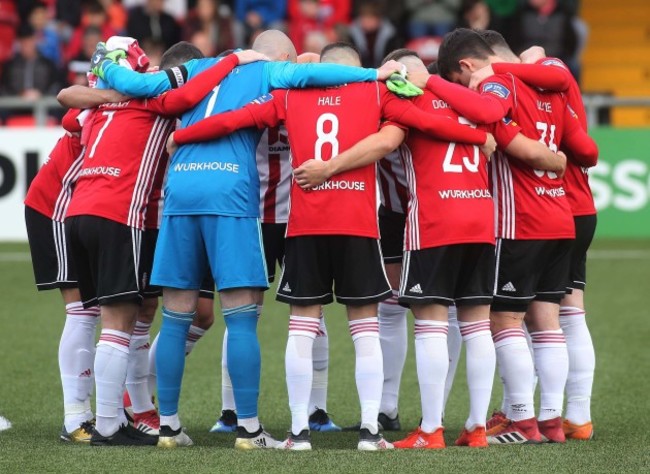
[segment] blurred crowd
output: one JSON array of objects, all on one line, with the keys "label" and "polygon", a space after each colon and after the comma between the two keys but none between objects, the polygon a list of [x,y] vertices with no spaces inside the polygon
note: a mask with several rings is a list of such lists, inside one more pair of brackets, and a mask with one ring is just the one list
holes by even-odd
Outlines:
[{"label": "blurred crowd", "polygon": [[396,48],[405,46],[418,51],[425,61],[435,59],[441,36],[457,26],[501,31],[516,52],[532,45],[545,46],[548,55],[558,57],[570,65],[575,75],[579,74],[579,54],[586,36],[584,24],[577,18],[578,0],[173,0],[0,0],[0,59],[1,95],[32,99],[56,93],[60,88],[70,84],[85,83],[85,74],[97,42],[116,34],[132,36],[138,40],[155,65],[166,48],[180,40],[191,41],[208,56],[229,48],[246,46],[259,32],[269,28],[278,28],[287,32],[300,52],[318,52],[330,41],[352,42],[361,52],[364,66],[376,66],[386,54]]}]

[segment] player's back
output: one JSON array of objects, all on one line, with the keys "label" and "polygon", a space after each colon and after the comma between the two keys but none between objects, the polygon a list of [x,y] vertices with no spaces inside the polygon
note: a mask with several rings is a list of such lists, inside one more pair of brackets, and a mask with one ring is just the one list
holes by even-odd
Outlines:
[{"label": "player's back", "polygon": [[[562,179],[553,172],[534,169],[514,157],[505,162],[498,157],[493,163],[494,179],[500,191],[496,204],[501,220],[497,235],[505,238],[528,239],[561,239],[574,237],[574,225]],[[556,152],[563,136],[566,99],[561,93],[535,90],[518,79],[511,76],[516,96],[511,118],[521,127],[521,132],[527,137],[545,144],[550,150]]]},{"label": "player's back", "polygon": [[[408,250],[463,243],[494,243],[493,205],[488,182],[487,160],[477,146],[460,143],[440,141],[416,130],[410,130],[405,146],[400,148],[409,186],[409,212],[405,237],[405,245]],[[444,101],[428,91],[413,101],[420,109],[432,114],[444,116],[461,123],[470,124],[468,120],[461,117]]]},{"label": "player's back", "polygon": [[132,100],[125,102],[101,106],[94,115],[92,121],[85,126],[91,127],[85,151],[83,165],[78,178],[68,212],[68,216],[79,215],[93,215],[113,220],[137,228],[143,228],[145,210],[156,171],[168,137],[173,129],[174,121],[161,117],[147,109],[146,100]]},{"label": "player's back", "polygon": [[[352,84],[338,87],[288,91],[286,101],[287,116],[286,125],[291,146],[292,167],[296,168],[309,159],[328,160],[351,147],[369,135],[378,131],[381,117],[380,94],[379,84],[373,82]],[[376,238],[378,234],[376,218],[376,183],[375,166],[371,165],[336,175],[312,191],[306,192],[294,184],[291,191],[291,209],[287,236],[327,234],[355,235]]]},{"label": "player's back", "polygon": [[[259,213],[259,180],[255,160],[255,151],[262,132],[252,128],[246,128],[215,140],[184,145],[172,156],[165,191],[165,215],[214,214],[248,217],[257,217]],[[269,91],[263,71],[265,62],[257,62],[236,68],[195,107],[182,115],[181,127],[186,127],[212,115],[238,109]],[[200,60],[199,66],[192,69],[192,76],[216,64],[215,60]]]}]

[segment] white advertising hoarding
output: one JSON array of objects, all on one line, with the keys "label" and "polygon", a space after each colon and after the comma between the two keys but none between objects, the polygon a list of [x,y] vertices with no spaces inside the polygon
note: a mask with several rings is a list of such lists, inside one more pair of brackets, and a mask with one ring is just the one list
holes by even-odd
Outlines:
[{"label": "white advertising hoarding", "polygon": [[27,237],[24,222],[24,211],[23,202],[29,184],[63,132],[63,129],[57,127],[39,128],[14,128],[0,127],[0,241],[25,241]]}]

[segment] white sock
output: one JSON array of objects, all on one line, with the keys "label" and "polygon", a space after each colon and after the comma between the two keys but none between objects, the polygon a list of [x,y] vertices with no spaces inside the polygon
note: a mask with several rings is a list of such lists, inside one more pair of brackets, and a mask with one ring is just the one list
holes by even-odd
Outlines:
[{"label": "white sock", "polygon": [[129,355],[130,335],[121,331],[106,329],[102,329],[97,348],[94,365],[96,382],[96,429],[102,436],[111,436],[119,429],[121,420],[120,413],[124,416],[121,408],[126,377]]},{"label": "white sock", "polygon": [[383,358],[384,377],[380,411],[392,419],[398,415],[398,404],[401,379],[408,348],[407,335],[407,309],[397,304],[397,291],[393,290],[393,295],[389,299],[379,303],[378,308],[379,331],[381,347]]},{"label": "white sock", "polygon": [[291,417],[291,430],[294,435],[298,435],[302,431],[309,428],[308,424],[310,395],[312,390],[313,370],[313,349],[314,341],[319,332],[319,319],[308,317],[303,317],[291,315],[289,322],[289,334],[286,348],[285,359],[286,379]]},{"label": "white sock", "polygon": [[195,345],[198,341],[206,332],[206,330],[194,325],[191,325],[188,334],[186,342],[185,352],[186,356],[191,353]]},{"label": "white sock", "polygon": [[156,409],[151,400],[148,380],[149,374],[150,332],[151,324],[137,321],[135,325],[133,333],[131,337],[129,358],[126,381],[126,388],[128,391],[134,413],[139,414],[147,412]]},{"label": "white sock", "polygon": [[420,320],[415,320],[415,347],[417,372],[421,398],[422,417],[421,428],[424,432],[431,433],[442,427],[442,416],[444,397],[444,390],[449,364],[447,345],[448,322]]},{"label": "white sock", "polygon": [[490,331],[490,324],[489,320],[474,322],[459,322],[459,329],[466,347],[467,384],[469,389],[470,407],[469,416],[465,424],[466,430],[471,430],[476,426],[485,426],[490,402],[496,364],[496,355]]},{"label": "white sock", "polygon": [[590,406],[595,367],[595,354],[592,339],[586,322],[585,311],[576,307],[560,307],[560,321],[566,340],[569,357],[569,372],[566,387],[567,405],[565,418],[575,424],[581,425],[591,421]]},{"label": "white sock", "polygon": [[327,412],[328,369],[329,361],[329,351],[328,336],[324,317],[322,314],[320,320],[319,332],[313,343],[312,356],[313,354],[313,378],[311,392],[309,414],[314,413],[317,409],[321,409]]},{"label": "white sock", "polygon": [[505,413],[508,419],[517,421],[535,417],[534,408],[533,384],[534,372],[534,366],[524,333],[523,328],[511,328],[498,331],[493,337],[499,371],[508,403]]},{"label": "white sock", "polygon": [[540,385],[540,410],[538,420],[542,421],[559,417],[562,415],[564,396],[564,391],[569,370],[569,360],[565,338],[562,329],[531,332],[536,367]]},{"label": "white sock", "polygon": [[75,430],[85,421],[92,419],[93,415],[90,404],[90,399],[94,386],[94,373],[93,368],[95,352],[95,336],[99,313],[98,305],[85,310],[80,302],[75,302],[66,305],[66,319],[60,340],[58,358],[63,391],[64,409],[64,422],[66,430],[70,432]]},{"label": "white sock", "polygon": [[237,418],[237,425],[242,427],[249,433],[255,433],[260,429],[260,425],[259,418],[257,416],[249,418]]},{"label": "white sock", "polygon": [[449,368],[446,379],[445,386],[445,391],[443,409],[443,413],[452,388],[459,360],[461,355],[462,343],[463,341],[457,318],[457,311],[456,306],[451,305],[448,310],[448,317],[449,331],[447,337],[447,341],[449,364]]},{"label": "white sock", "polygon": [[166,416],[164,415],[160,415],[160,426],[169,426],[172,430],[176,431],[180,429],[182,425],[179,418],[178,413]]},{"label": "white sock", "polygon": [[222,354],[221,363],[222,371],[221,376],[222,398],[222,410],[227,410],[236,411],[233,388],[227,365],[227,340],[228,332],[226,328],[224,332],[222,347]]},{"label": "white sock", "polygon": [[149,394],[151,398],[156,392],[157,369],[156,364],[156,353],[158,344],[159,334],[157,334],[150,348],[149,354],[148,365],[149,368],[148,383]]},{"label": "white sock", "polygon": [[383,359],[379,337],[379,325],[377,317],[370,317],[349,322],[349,328],[355,348],[355,379],[361,407],[361,428],[367,429],[373,434],[378,433],[378,425],[377,420],[379,412],[384,377],[383,370]]}]

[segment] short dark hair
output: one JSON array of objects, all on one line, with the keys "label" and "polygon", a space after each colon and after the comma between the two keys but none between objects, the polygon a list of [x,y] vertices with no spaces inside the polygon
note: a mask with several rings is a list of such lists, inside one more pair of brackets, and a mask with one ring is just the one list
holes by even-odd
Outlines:
[{"label": "short dark hair", "polygon": [[93,0],[85,3],[84,11],[87,13],[96,14],[107,14],[107,13],[101,2],[98,0]]},{"label": "short dark hair", "polygon": [[412,56],[420,59],[418,53],[412,50],[405,48],[401,48],[395,50],[391,52],[382,60],[381,65],[383,65],[391,60],[399,61],[401,59],[405,57]]},{"label": "short dark hair", "polygon": [[476,31],[466,28],[458,28],[445,36],[439,49],[438,60],[438,65],[441,76],[448,80],[452,72],[461,72],[459,61],[466,58],[481,59],[488,59],[494,52],[481,36]]},{"label": "short dark hair", "polygon": [[165,69],[181,65],[186,62],[192,59],[199,59],[204,57],[203,53],[194,45],[185,41],[181,41],[167,49],[161,58],[160,69]]},{"label": "short dark hair", "polygon": [[223,58],[235,52],[235,49],[228,49],[224,51],[223,51],[215,57],[218,58]]},{"label": "short dark hair", "polygon": [[436,61],[432,61],[427,67],[427,71],[432,75],[439,75],[439,69],[438,62]]},{"label": "short dark hair", "polygon": [[481,37],[487,43],[490,48],[498,47],[507,49],[511,49],[510,46],[505,39],[502,34],[494,30],[488,30],[477,30],[477,32]]},{"label": "short dark hair", "polygon": [[345,49],[353,53],[358,57],[360,62],[361,55],[358,49],[353,45],[349,43],[345,42],[335,42],[327,45],[323,48],[320,54],[321,63],[323,59],[330,51],[338,49]]}]

